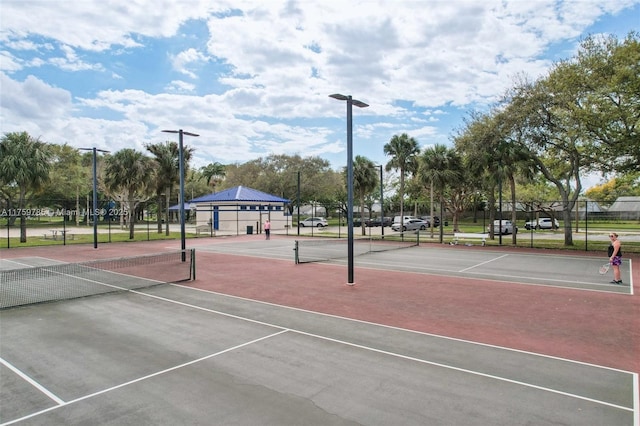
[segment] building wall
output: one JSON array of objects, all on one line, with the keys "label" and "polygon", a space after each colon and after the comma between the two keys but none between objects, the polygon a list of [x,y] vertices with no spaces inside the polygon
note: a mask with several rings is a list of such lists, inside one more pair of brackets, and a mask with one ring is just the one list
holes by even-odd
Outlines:
[{"label": "building wall", "polygon": [[215,230],[230,232],[241,234],[247,232],[247,226],[253,227],[253,233],[261,232],[264,221],[268,218],[271,221],[271,230],[284,230],[287,226],[291,226],[291,217],[288,213],[284,204],[280,203],[243,202],[239,203],[219,202],[217,203],[200,203],[196,204],[196,226],[207,225],[212,223]]}]

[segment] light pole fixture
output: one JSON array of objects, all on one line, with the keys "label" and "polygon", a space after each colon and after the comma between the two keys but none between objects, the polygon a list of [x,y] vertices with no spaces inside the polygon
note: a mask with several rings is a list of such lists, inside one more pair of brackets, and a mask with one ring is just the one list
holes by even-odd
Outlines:
[{"label": "light pole fixture", "polygon": [[178,130],[162,130],[162,132],[168,133],[179,134],[179,176],[180,186],[179,201],[180,223],[181,241],[182,261],[184,262],[186,258],[185,220],[184,197],[184,158],[183,139],[183,135],[198,137],[198,134],[187,132],[180,129]]},{"label": "light pole fixture", "polygon": [[370,106],[362,101],[353,99],[351,95],[333,94],[328,96],[341,101],[346,101],[347,105],[347,220],[348,242],[348,285],[354,285],[354,241],[353,218],[353,154],[352,115],[352,105],[362,108]]},{"label": "light pole fixture", "polygon": [[98,149],[94,147],[92,148],[79,148],[79,150],[88,151],[92,151],[93,183],[93,231],[94,249],[97,249],[98,243],[98,234],[97,229],[99,214],[98,216],[97,195],[97,152],[109,153],[109,151]]}]

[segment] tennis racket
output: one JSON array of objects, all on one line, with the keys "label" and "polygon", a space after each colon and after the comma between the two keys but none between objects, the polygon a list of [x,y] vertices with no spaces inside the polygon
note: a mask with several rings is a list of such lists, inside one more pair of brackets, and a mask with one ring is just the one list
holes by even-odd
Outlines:
[{"label": "tennis racket", "polygon": [[599,268],[599,274],[603,275],[605,274],[609,271],[610,265],[611,264],[607,263],[603,265]]}]

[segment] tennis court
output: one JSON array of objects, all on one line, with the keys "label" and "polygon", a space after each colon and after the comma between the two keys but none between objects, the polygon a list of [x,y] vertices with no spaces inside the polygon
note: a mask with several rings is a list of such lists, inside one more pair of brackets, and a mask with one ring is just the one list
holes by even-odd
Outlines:
[{"label": "tennis court", "polygon": [[[598,281],[598,258],[581,264],[578,256],[566,258],[561,272],[539,274],[531,282],[513,277],[527,274],[500,254],[458,249],[417,247],[361,256],[356,259],[356,287],[346,286],[344,260],[296,266],[293,261],[293,240],[236,238],[217,242],[197,241],[197,280],[176,284],[140,284],[139,288],[74,299],[0,310],[1,424],[323,424],[588,424],[633,425],[638,423],[638,378],[633,348],[637,349],[637,324],[617,325],[619,337],[602,328],[595,330],[587,318],[578,318],[573,326],[566,323],[578,307],[598,303],[592,322],[615,310],[621,322],[638,314],[632,287],[611,289]],[[37,256],[0,260],[1,269],[9,263],[45,267],[84,255],[75,247],[64,252],[36,250]],[[546,319],[562,330],[557,336],[543,317],[531,324],[530,313],[517,304],[539,305],[544,318],[559,305],[565,309]],[[476,325],[476,329],[446,331],[455,318]],[[126,250],[164,250],[160,244],[126,244]],[[524,254],[525,258],[514,260],[521,266],[541,257]],[[523,322],[514,325],[508,311],[518,312]],[[605,359],[601,348],[608,348],[617,360]],[[623,279],[634,276],[629,263],[625,265]],[[478,312],[465,303],[471,295]],[[554,264],[549,257],[538,272]],[[541,341],[554,350],[535,346]],[[496,301],[495,291],[504,295]]]},{"label": "tennis court", "polygon": [[[524,252],[502,251],[479,246],[467,247],[427,244],[415,246],[415,240],[408,240],[401,244],[390,242],[389,251],[372,252],[364,254],[377,240],[371,243],[366,239],[361,240],[355,239],[354,262],[356,268],[369,268],[465,278],[476,278],[513,283],[562,287],[627,294],[633,294],[630,260],[625,258],[625,265],[621,268],[623,285],[610,284],[612,274],[599,275],[599,268],[608,261],[606,257],[586,256],[553,253],[547,254],[540,250],[536,253]],[[199,246],[199,250],[211,252],[287,260],[294,260],[293,243],[290,239],[264,241],[260,240],[217,243]],[[321,239],[299,239],[300,252],[312,252],[307,256],[313,260],[339,265],[347,265],[347,249],[345,240]],[[336,257],[323,260],[323,256]]]}]

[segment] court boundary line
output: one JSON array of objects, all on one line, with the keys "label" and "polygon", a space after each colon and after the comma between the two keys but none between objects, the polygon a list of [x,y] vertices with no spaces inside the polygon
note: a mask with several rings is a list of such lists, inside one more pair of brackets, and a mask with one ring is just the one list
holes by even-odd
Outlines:
[{"label": "court boundary line", "polygon": [[477,267],[482,266],[486,264],[494,262],[501,259],[509,256],[509,254],[504,254],[501,256],[499,256],[495,258],[481,262],[469,267],[463,269],[456,272],[463,273],[471,269],[473,269]]},{"label": "court boundary line", "polygon": [[[378,349],[341,340],[302,331],[244,317],[219,311],[164,297],[145,293],[138,291],[131,291],[134,293],[175,304],[224,316],[281,329],[298,334],[307,335],[316,338],[335,342],[341,344],[388,355],[394,357],[411,360],[438,367],[466,373],[505,382],[549,392],[554,393],[611,407],[636,414],[636,401],[633,402],[632,407],[625,407],[615,404],[557,390],[501,377],[480,372],[417,358],[411,357],[393,352]],[[630,374],[634,388],[632,392],[635,392],[638,380],[638,374],[610,368],[578,362],[579,364],[591,366]],[[193,288],[174,284],[169,284],[191,289]],[[530,353],[532,355],[546,357],[545,355]],[[554,358],[567,362],[575,362],[559,358]],[[407,331],[406,329],[396,328],[399,330]],[[314,313],[318,315],[326,315],[321,313]],[[350,321],[352,319],[345,318],[341,318]],[[528,353],[525,351],[518,351],[521,353]],[[197,289],[203,291],[207,292],[207,290]],[[374,322],[369,324],[376,325]],[[475,342],[469,342],[475,344]]]},{"label": "court boundary line", "polygon": [[[629,285],[622,286],[605,283],[600,284],[596,283],[577,281],[570,281],[570,283],[591,285],[592,286],[608,286],[604,289],[596,289],[566,286],[538,283],[529,283],[517,281],[509,281],[502,279],[491,280],[487,278],[477,277],[472,278],[485,281],[500,282],[524,285],[530,285],[573,290],[599,292],[611,294],[634,295],[633,289],[632,272],[631,265],[632,259],[628,258],[630,269],[629,275],[630,279]],[[416,266],[410,267],[433,272],[411,271],[356,265],[356,267],[370,270],[385,271],[404,273],[413,273],[437,276],[443,276],[436,273],[440,271],[460,273],[465,271],[455,271],[436,268],[427,268]],[[243,252],[239,253],[235,252],[224,252],[202,248],[197,251],[204,253],[265,259],[276,261],[288,261],[288,258],[275,257],[269,256],[256,256]],[[311,262],[308,264],[316,264],[334,266],[343,266],[347,263],[346,259],[338,258],[324,261]],[[392,266],[399,266],[383,262],[375,262],[359,261],[358,263]],[[629,292],[623,292],[611,291],[606,288],[626,288],[630,288]],[[374,253],[368,253],[355,257],[358,259],[363,258]],[[584,257],[574,256],[567,256],[565,257],[576,259],[585,259]],[[569,282],[567,281],[549,279],[546,281]],[[474,273],[472,274],[483,275],[492,275],[490,274]],[[497,277],[510,277],[502,275],[494,275]],[[538,256],[524,253],[522,255]],[[540,255],[541,256],[553,256],[548,254]],[[444,275],[455,277],[455,275]],[[518,279],[523,277],[515,276]],[[512,253],[508,253],[504,255],[509,255]]]},{"label": "court boundary line", "polygon": [[[319,339],[331,341],[336,343],[386,355],[415,362],[431,365],[441,368],[478,376],[513,384],[520,386],[557,394],[598,404],[607,406],[626,411],[636,413],[635,406],[630,408],[566,392],[525,382],[471,370],[463,368],[400,354],[341,340],[292,329],[291,332],[310,336]],[[637,375],[632,372],[632,379],[637,382]]]},{"label": "court boundary line", "polygon": [[[393,352],[378,349],[341,340],[319,335],[281,326],[276,324],[268,323],[219,311],[164,297],[150,294],[138,291],[132,291],[134,293],[175,304],[208,312],[268,326],[299,334],[306,335],[316,338],[331,341],[345,345],[397,357],[403,359],[408,359],[446,369],[463,372],[469,374],[520,385],[520,386],[532,388],[592,402],[597,404],[604,405],[636,413],[636,403],[634,402],[631,408],[593,399],[578,395],[564,392],[557,390],[501,377],[480,372],[417,358],[411,357]],[[636,373],[622,371],[631,374],[634,388],[639,376]],[[180,287],[191,288],[191,287],[176,285]],[[532,353],[532,355],[545,356],[538,354]],[[314,313],[318,315],[326,315],[319,313]],[[600,366],[594,366],[601,368],[607,368]],[[571,360],[562,360],[572,362]],[[351,320],[346,318],[342,319]]]},{"label": "court boundary line", "polygon": [[[26,269],[31,268],[44,267],[49,266],[53,266],[61,264],[67,264],[70,262],[66,262],[55,259],[39,256],[28,256],[26,257],[6,259],[4,258],[0,260],[4,262],[4,261],[14,263],[18,265],[24,266]],[[16,261],[15,259],[40,259],[48,261],[57,262],[51,265],[31,265],[24,263]],[[10,270],[5,270],[8,271]]]},{"label": "court boundary line", "polygon": [[[356,265],[356,267],[360,267],[364,269],[389,271],[400,273],[413,273],[425,275],[455,277],[453,278],[474,279],[493,282],[508,283],[518,285],[538,286],[563,289],[581,291],[600,292],[610,294],[618,294],[628,296],[633,295],[633,282],[623,286],[605,283],[600,284],[580,281],[567,281],[547,279],[547,281],[567,282],[577,284],[585,284],[595,286],[608,286],[604,289],[599,289],[575,287],[540,283],[532,283],[517,281],[509,281],[504,277],[512,277],[508,275],[494,275],[486,273],[478,273],[472,272],[472,274],[500,277],[499,279],[492,279],[481,277],[460,277],[455,275],[437,274],[437,271],[453,272],[458,273],[458,271],[454,271],[435,268],[426,268],[418,266],[411,266],[411,268],[417,268],[426,272],[412,270],[412,271],[393,269],[384,269],[367,266],[360,266]],[[630,292],[619,292],[607,290],[606,288],[630,288]],[[330,265],[334,265],[338,264],[342,266],[345,262],[343,261],[339,262],[335,261],[333,262],[315,262]],[[389,263],[379,262],[375,262],[375,265],[384,265],[389,266]],[[512,276],[515,278],[524,278],[519,276]],[[359,262],[367,264],[374,262]],[[631,259],[629,261],[631,265]]]},{"label": "court boundary line", "polygon": [[[188,366],[257,342],[289,332],[296,334],[305,335],[321,340],[331,341],[343,345],[398,358],[473,375],[564,396],[614,408],[624,411],[633,413],[635,419],[638,414],[635,399],[631,408],[574,394],[515,380],[427,360],[413,357],[328,337],[302,331],[219,311],[164,297],[150,294],[135,290],[130,290],[131,293],[198,310],[267,326],[281,330],[276,332],[184,363],[143,376],[129,381],[82,396],[52,407],[4,423],[0,426],[7,426],[57,409],[72,404],[101,395],[120,388]],[[172,286],[216,294],[218,293],[177,284],[168,283]],[[634,395],[637,391],[638,374],[630,373],[632,378]],[[309,312],[319,315],[328,315],[296,308],[284,307],[291,309]],[[592,365],[595,367],[628,373],[624,371],[601,366]],[[337,317],[348,321],[365,322],[347,318]],[[399,330],[413,332],[415,331],[395,327],[390,327]],[[546,357],[545,355],[530,353],[536,356]],[[576,362],[559,358],[555,358],[563,361]],[[260,303],[269,303],[244,299]],[[484,346],[493,346],[489,345],[480,344]],[[474,344],[479,343],[473,342],[468,342]],[[453,340],[463,340],[451,338]],[[517,351],[523,353],[527,351]],[[276,306],[282,305],[270,304]],[[374,325],[380,324],[368,323]]]},{"label": "court boundary line", "polygon": [[52,407],[47,408],[20,418],[11,420],[7,422],[0,424],[0,426],[6,426],[35,417],[84,400],[89,399],[148,379],[189,366],[226,353],[279,335],[291,331],[278,326],[281,330],[274,333],[236,345],[208,355],[158,371],[139,377],[135,379],[76,398]]},{"label": "court boundary line", "polygon": [[411,361],[491,379],[565,396],[607,406],[629,412],[633,412],[636,425],[639,414],[637,410],[638,388],[638,373],[552,356],[515,349],[417,331],[318,312],[240,297],[173,283],[166,283],[172,286],[214,294],[293,310],[388,328],[413,333],[488,347],[515,352],[603,369],[630,374],[632,380],[634,397],[632,407],[627,407],[571,393],[529,383],[427,360],[333,338],[277,325],[219,311],[164,297],[148,294],[138,290],[122,288],[128,292],[207,312],[280,329],[278,332],[253,340],[162,370],[65,402],[0,357],[0,362],[58,404],[54,406],[2,424],[1,426],[13,424],[57,409],[72,404],[154,377],[185,367],[266,339],[290,332],[336,343]]},{"label": "court boundary line", "polygon": [[[394,330],[412,333],[464,343],[530,355],[545,358],[597,368],[628,374],[638,374],[632,371],[615,368],[556,356],[543,354],[486,343],[472,341],[464,339],[415,330],[408,329],[390,325],[352,318],[300,308],[283,305],[271,302],[267,302],[235,295],[231,295],[210,290],[174,283],[169,283],[169,285],[195,291],[203,292],[225,297],[238,299],[251,302],[317,315],[325,316],[333,318],[386,328]],[[234,314],[222,313],[227,316],[254,322],[264,325],[283,328],[282,326],[278,326],[249,318],[235,316]],[[202,308],[196,305],[185,304],[188,306],[198,309],[203,309],[207,310],[210,308]],[[140,292],[141,294],[162,299],[162,297]],[[174,302],[179,304],[184,303],[176,300]],[[167,299],[168,302],[173,299]]]},{"label": "court boundary line", "polygon": [[0,364],[1,364],[8,368],[17,375],[30,384],[42,393],[59,405],[62,405],[66,402],[60,398],[36,381],[29,376],[24,373],[19,369],[4,359],[5,358],[0,357]]}]

